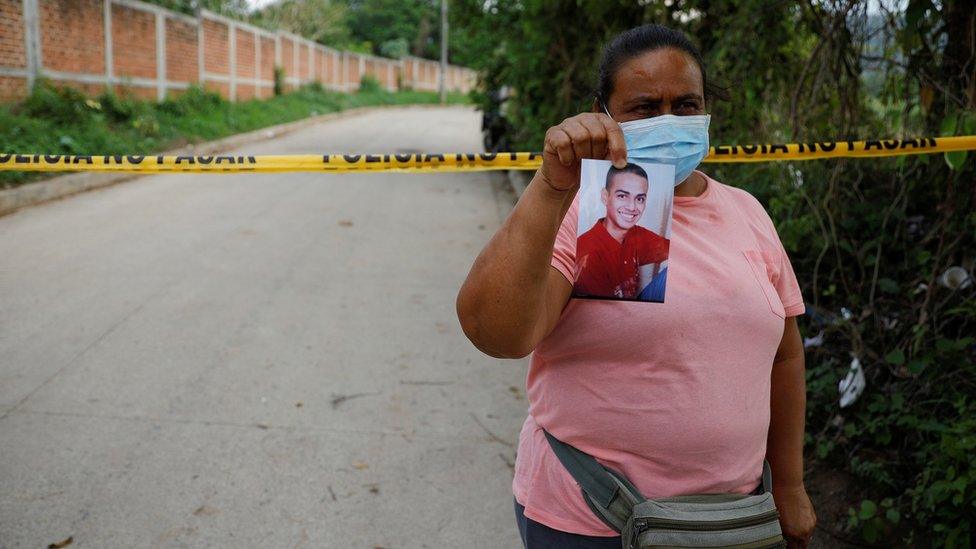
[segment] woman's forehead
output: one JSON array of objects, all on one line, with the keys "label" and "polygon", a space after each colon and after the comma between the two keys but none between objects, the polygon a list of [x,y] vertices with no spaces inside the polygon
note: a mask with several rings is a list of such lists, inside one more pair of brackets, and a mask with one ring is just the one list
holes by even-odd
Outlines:
[{"label": "woman's forehead", "polygon": [[621,100],[625,101],[638,96],[646,96],[650,98],[661,99],[693,94],[703,95],[702,71],[695,59],[685,52],[674,48],[660,48],[636,56],[621,64],[615,74],[613,92]]}]

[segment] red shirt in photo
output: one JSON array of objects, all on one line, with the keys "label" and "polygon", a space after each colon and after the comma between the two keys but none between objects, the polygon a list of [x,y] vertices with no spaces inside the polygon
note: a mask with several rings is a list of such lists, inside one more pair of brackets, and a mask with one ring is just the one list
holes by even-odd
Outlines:
[{"label": "red shirt in photo", "polygon": [[622,243],[613,238],[605,228],[605,218],[600,218],[592,228],[580,236],[577,243],[576,258],[576,280],[573,294],[587,296],[635,298],[641,290],[638,286],[639,267],[651,263],[658,263],[668,259],[669,240],[641,226],[635,226],[628,230]]}]

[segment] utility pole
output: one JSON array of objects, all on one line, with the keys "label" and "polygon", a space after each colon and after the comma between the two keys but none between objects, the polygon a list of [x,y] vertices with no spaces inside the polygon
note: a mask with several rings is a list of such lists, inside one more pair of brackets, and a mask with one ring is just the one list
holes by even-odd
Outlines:
[{"label": "utility pole", "polygon": [[441,56],[440,65],[439,86],[440,104],[446,103],[446,80],[448,49],[448,31],[447,8],[447,0],[441,0]]}]

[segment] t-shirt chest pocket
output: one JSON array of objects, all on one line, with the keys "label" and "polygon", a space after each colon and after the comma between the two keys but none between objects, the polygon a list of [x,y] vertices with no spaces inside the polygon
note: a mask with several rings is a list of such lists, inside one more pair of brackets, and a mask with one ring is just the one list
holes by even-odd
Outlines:
[{"label": "t-shirt chest pocket", "polygon": [[781,318],[785,318],[785,308],[777,292],[773,281],[778,280],[779,276],[780,260],[775,252],[766,250],[743,250],[742,252],[752,272],[764,295],[772,313]]}]

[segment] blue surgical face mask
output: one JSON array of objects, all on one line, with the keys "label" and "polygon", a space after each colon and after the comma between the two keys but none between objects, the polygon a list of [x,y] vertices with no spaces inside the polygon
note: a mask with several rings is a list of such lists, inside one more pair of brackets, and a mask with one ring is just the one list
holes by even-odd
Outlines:
[{"label": "blue surgical face mask", "polygon": [[681,184],[701,162],[709,151],[708,129],[711,115],[678,116],[668,114],[620,123],[626,142],[628,161],[634,162],[667,164],[675,167],[675,186]]}]

